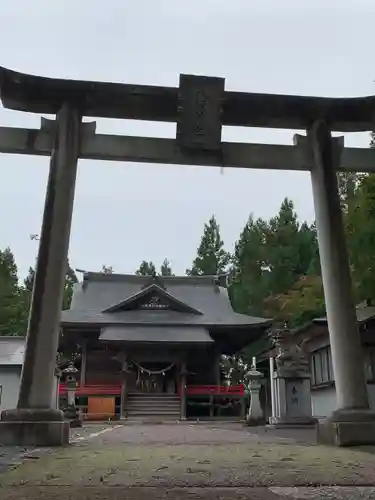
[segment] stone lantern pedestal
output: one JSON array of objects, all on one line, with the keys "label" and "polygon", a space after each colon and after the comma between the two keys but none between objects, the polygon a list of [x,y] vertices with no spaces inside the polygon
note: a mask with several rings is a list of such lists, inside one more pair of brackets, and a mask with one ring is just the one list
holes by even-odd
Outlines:
[{"label": "stone lantern pedestal", "polygon": [[263,379],[263,373],[259,372],[256,368],[256,360],[257,359],[253,358],[252,365],[250,370],[247,374],[250,396],[250,404],[248,412],[246,419],[246,424],[250,426],[263,425],[264,423],[264,417],[260,402],[259,393],[261,386],[261,379]]}]

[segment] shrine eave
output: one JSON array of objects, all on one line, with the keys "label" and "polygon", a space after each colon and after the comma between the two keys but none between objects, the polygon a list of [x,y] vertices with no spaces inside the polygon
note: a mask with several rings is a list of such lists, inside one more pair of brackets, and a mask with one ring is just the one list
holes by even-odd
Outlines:
[{"label": "shrine eave", "polygon": [[[62,103],[68,101],[73,103],[79,107],[83,116],[168,122],[175,122],[178,117],[179,88],[167,87],[59,79],[49,78],[24,74],[0,67],[0,95],[4,108],[41,114],[56,114]],[[316,119],[325,119],[333,131],[342,132],[372,131],[375,108],[375,96],[347,98],[308,97],[302,96],[250,93],[224,91],[222,102],[222,125],[294,129],[307,129]]]}]

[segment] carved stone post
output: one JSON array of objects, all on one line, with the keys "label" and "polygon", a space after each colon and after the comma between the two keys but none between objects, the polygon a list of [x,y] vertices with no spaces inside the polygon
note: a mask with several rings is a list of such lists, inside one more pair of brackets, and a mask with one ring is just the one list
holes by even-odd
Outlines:
[{"label": "carved stone post", "polygon": [[340,445],[369,444],[375,443],[375,413],[370,411],[364,365],[364,357],[357,323],[343,223],[339,197],[336,173],[339,165],[343,142],[342,138],[332,138],[328,125],[323,121],[316,121],[308,132],[307,138],[296,136],[295,140],[302,151],[305,160],[311,167],[311,177],[322,274],[336,391],[338,409],[323,422],[319,423],[319,441]]},{"label": "carved stone post", "polygon": [[264,422],[264,417],[260,402],[259,393],[261,387],[261,383],[260,381],[263,377],[263,373],[259,372],[256,367],[256,360],[257,359],[253,358],[252,365],[250,371],[246,374],[249,382],[250,404],[246,421],[247,425],[253,426],[258,425],[262,425]]},{"label": "carved stone post", "polygon": [[[56,122],[43,121],[42,127],[48,132],[53,132],[53,142],[38,257],[27,334],[27,338],[18,404],[16,410],[2,411],[0,427],[0,443],[18,445],[60,445],[67,444],[69,439],[69,424],[65,422],[62,411],[51,407],[51,398],[56,355],[59,338],[59,323],[62,304],[64,282],[67,269],[67,260],[71,226],[81,129],[81,116],[79,110],[69,103],[64,103],[57,114]],[[84,126],[92,129],[92,123]]]},{"label": "carved stone post", "polygon": [[301,347],[297,345],[292,334],[286,327],[276,333],[274,340],[277,353],[276,360],[276,371],[272,374],[274,385],[274,402],[275,406],[272,417],[269,420],[271,425],[278,427],[303,427],[316,425],[316,420],[312,417],[311,394],[311,378],[308,357]]}]

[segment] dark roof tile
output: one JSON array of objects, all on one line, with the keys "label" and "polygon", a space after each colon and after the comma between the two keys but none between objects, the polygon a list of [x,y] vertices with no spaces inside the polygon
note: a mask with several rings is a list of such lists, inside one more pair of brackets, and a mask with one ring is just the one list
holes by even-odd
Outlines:
[{"label": "dark roof tile", "polygon": [[150,276],[146,276],[92,273],[86,273],[83,283],[76,285],[70,310],[63,311],[61,321],[63,325],[72,324],[97,324],[102,326],[106,324],[133,324],[142,323],[200,325],[258,327],[265,328],[271,324],[270,320],[235,313],[232,309],[226,289],[218,286],[216,276],[170,277],[163,277],[163,282],[167,292],[181,302],[202,313],[201,315],[179,312],[172,310],[150,311],[139,310],[102,313],[107,309],[141,291],[143,287],[150,284]]}]

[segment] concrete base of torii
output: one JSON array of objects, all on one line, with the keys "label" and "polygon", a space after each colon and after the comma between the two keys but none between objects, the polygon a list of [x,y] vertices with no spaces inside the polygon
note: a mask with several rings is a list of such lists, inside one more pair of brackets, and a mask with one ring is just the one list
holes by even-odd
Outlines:
[{"label": "concrete base of torii", "polygon": [[317,427],[317,432],[318,442],[322,444],[342,446],[375,445],[375,412],[370,410],[337,410],[331,414],[328,418],[320,421]]},{"label": "concrete base of torii", "polygon": [[35,409],[16,409],[2,411],[0,423],[0,443],[5,446],[61,446],[69,444],[70,426],[69,421],[64,420],[64,416],[62,410],[52,409],[39,410]]}]

